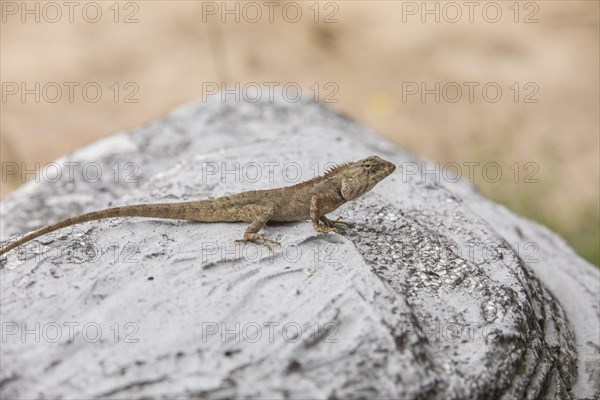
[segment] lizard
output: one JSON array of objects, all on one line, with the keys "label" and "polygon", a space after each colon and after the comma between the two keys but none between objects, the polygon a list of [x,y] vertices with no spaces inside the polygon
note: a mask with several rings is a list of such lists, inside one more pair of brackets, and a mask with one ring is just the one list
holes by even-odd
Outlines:
[{"label": "lizard", "polygon": [[271,189],[248,191],[213,199],[182,202],[127,205],[104,209],[83,214],[66,219],[31,232],[0,249],[0,256],[21,245],[48,233],[73,225],[106,218],[139,217],[184,220],[209,223],[224,222],[249,222],[242,239],[235,242],[255,242],[270,247],[279,243],[269,239],[259,232],[269,221],[278,222],[302,221],[310,219],[315,230],[320,233],[338,232],[338,225],[347,223],[340,219],[329,220],[325,215],[335,210],[345,203],[370,191],[375,185],[394,172],[396,165],[377,156],[371,156],[355,162],[349,162],[333,166],[322,175],[291,186]]}]

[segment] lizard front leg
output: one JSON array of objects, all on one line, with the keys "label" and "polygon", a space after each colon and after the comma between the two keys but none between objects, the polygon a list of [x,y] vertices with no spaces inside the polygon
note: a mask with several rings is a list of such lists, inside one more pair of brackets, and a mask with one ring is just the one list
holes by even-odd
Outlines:
[{"label": "lizard front leg", "polygon": [[[336,228],[326,221],[334,222],[321,215],[321,211],[324,205],[328,202],[334,202],[338,200],[331,195],[323,194],[316,194],[311,198],[310,211],[310,215],[311,221],[315,230],[320,233],[333,232],[337,232]],[[324,225],[320,224],[320,220],[324,222]]]},{"label": "lizard front leg", "polygon": [[244,233],[243,239],[237,240],[234,242],[257,242],[271,248],[271,245],[279,245],[280,243],[269,239],[258,232],[263,228],[272,216],[272,209],[264,207],[246,206],[244,210],[252,221]]}]

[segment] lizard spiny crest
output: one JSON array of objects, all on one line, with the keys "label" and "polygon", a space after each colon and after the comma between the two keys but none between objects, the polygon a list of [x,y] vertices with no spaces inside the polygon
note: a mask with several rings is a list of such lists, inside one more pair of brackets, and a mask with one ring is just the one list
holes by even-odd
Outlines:
[{"label": "lizard spiny crest", "polygon": [[334,165],[326,169],[324,175],[332,174],[336,173],[354,163],[350,162],[346,162],[344,163],[338,164],[334,164]]}]

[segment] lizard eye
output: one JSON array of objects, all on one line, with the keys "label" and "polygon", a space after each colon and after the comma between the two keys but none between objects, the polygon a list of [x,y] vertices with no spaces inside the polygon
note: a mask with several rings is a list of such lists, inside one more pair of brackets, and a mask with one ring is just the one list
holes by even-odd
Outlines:
[{"label": "lizard eye", "polygon": [[366,162],[364,165],[364,168],[368,170],[370,170],[372,166],[370,162]]}]

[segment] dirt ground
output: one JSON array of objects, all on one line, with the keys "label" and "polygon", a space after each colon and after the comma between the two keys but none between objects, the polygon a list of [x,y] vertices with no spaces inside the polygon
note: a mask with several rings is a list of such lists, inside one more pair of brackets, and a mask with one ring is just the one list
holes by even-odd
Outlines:
[{"label": "dirt ground", "polygon": [[303,96],[316,97],[414,152],[474,181],[481,191],[518,213],[540,221],[564,236],[585,258],[599,265],[599,202],[600,72],[599,35],[600,3],[596,1],[480,2],[325,1],[237,2],[163,1],[75,2],[71,9],[62,2],[0,2],[2,8],[0,77],[2,82],[1,124],[2,198],[32,175],[8,173],[16,164],[20,172],[35,169],[91,141],[160,116],[176,106],[211,95],[213,87],[277,83],[273,90],[300,85]]}]

